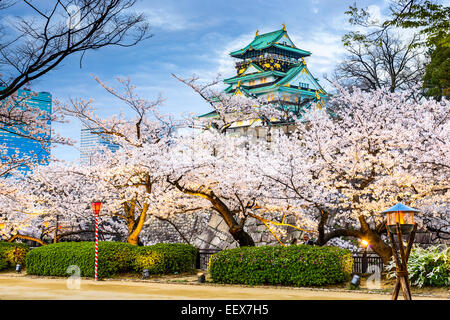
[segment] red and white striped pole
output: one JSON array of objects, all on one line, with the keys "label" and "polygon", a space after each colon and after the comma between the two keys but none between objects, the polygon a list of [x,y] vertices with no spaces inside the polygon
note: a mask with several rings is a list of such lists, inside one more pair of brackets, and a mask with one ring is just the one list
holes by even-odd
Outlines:
[{"label": "red and white striped pole", "polygon": [[97,281],[98,261],[98,230],[99,214],[102,202],[92,202],[92,205],[95,216],[95,269],[94,271],[95,281]]},{"label": "red and white striped pole", "polygon": [[97,281],[98,259],[98,223],[99,217],[97,213],[95,216],[95,281]]}]

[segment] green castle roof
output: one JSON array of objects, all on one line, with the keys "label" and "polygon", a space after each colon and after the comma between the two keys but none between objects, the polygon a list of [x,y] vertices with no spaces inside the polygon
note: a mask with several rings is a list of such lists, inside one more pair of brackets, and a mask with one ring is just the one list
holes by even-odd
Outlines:
[{"label": "green castle roof", "polygon": [[[314,104],[319,103],[323,106],[323,103],[327,101],[329,96],[317,80],[309,71],[304,60],[288,64],[288,68],[281,71],[267,69],[260,66],[250,57],[250,63],[241,66],[246,70],[239,70],[237,75],[224,80],[224,83],[229,86],[224,90],[226,94],[233,95],[240,93],[248,97],[258,97],[268,93],[274,93],[281,97],[283,92],[294,94],[301,97],[312,98],[309,103],[305,108],[308,108]],[[258,50],[262,50],[270,47],[296,53],[295,55],[287,54],[288,57],[296,56],[299,58],[311,55],[310,52],[296,48],[292,41],[287,34],[284,24],[283,29],[259,35],[258,32],[252,42],[243,49],[232,52],[230,55],[239,58],[245,58],[246,51]],[[245,82],[268,76],[273,76],[273,81],[267,82],[263,82],[255,86]],[[278,100],[279,107],[283,109],[297,108],[297,106],[288,102],[283,103],[283,100]],[[198,117],[200,118],[213,118],[218,115],[213,111]],[[250,67],[255,68],[247,73]]]},{"label": "green castle roof", "polygon": [[[230,86],[226,88],[225,92],[229,93],[233,91],[232,84],[237,83],[239,80],[244,81],[272,75],[281,77],[274,83],[266,85],[268,86],[257,87],[255,88],[247,87],[248,92],[255,94],[260,94],[271,91],[277,90],[295,93],[297,92],[301,92],[306,95],[315,95],[315,90],[311,89],[305,90],[298,88],[285,87],[284,85],[297,75],[305,68],[309,74],[308,68],[303,64],[298,64],[290,69],[287,73],[276,71],[268,71],[247,75],[241,76],[237,76],[223,80],[226,84],[230,84]],[[327,94],[321,85],[317,81],[313,76],[313,80],[317,86],[323,93],[320,92],[318,93],[322,98],[326,98]]]},{"label": "green castle roof", "polygon": [[302,57],[311,55],[310,52],[293,47],[277,44],[276,42],[284,36],[287,32],[284,28],[279,30],[255,36],[254,40],[248,45],[244,48],[230,53],[230,55],[234,57],[238,57],[242,55],[249,50],[261,50],[273,46],[282,49],[297,53]]},{"label": "green castle roof", "polygon": [[242,81],[256,79],[269,76],[274,75],[281,77],[285,76],[287,74],[286,73],[278,71],[272,70],[268,71],[265,71],[257,73],[247,75],[237,76],[232,77],[224,80],[224,83],[229,84],[238,82],[240,80]]}]

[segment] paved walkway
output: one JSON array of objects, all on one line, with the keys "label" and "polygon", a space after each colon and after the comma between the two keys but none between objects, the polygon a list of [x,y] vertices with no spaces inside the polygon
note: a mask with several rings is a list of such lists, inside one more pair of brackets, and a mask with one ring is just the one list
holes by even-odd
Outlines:
[{"label": "paved walkway", "polygon": [[[271,300],[331,300],[343,300],[347,299],[358,300],[389,300],[391,295],[383,294],[360,293],[342,290],[319,290],[303,288],[271,288],[230,286],[207,284],[192,284],[162,283],[113,280],[105,281],[81,280],[79,289],[68,289],[67,279],[36,278],[22,275],[0,274],[0,299],[9,300],[44,299],[83,300],[106,300],[117,299],[126,300],[131,299],[135,300],[148,299],[168,300],[175,299],[179,300],[190,299],[195,300],[200,299]],[[437,299],[437,297],[416,297],[412,299]],[[450,298],[444,296],[440,298]]]}]

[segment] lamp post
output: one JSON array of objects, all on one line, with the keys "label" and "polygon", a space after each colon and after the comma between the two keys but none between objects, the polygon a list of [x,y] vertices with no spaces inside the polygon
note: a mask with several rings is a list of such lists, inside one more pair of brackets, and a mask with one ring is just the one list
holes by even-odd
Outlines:
[{"label": "lamp post", "polygon": [[367,253],[367,249],[369,244],[367,240],[363,239],[361,242],[361,246],[362,245],[364,249],[362,259],[362,273],[365,274],[367,270],[368,264]]},{"label": "lamp post", "polygon": [[[417,225],[414,221],[414,213],[420,211],[399,203],[394,206],[382,212],[387,214],[387,220],[386,225],[389,238],[391,245],[392,251],[396,265],[396,271],[397,279],[392,296],[392,300],[397,300],[400,288],[402,289],[403,296],[405,300],[411,300],[411,295],[407,267],[407,263],[414,240],[415,234],[417,229]],[[406,251],[403,245],[403,235],[409,235]],[[394,239],[394,234],[397,234],[398,250],[397,251]]]},{"label": "lamp post", "polygon": [[99,213],[101,208],[102,202],[96,201],[98,202],[92,202],[91,204],[94,212],[95,218],[95,265],[94,276],[96,282],[97,280],[98,260],[98,231]]}]

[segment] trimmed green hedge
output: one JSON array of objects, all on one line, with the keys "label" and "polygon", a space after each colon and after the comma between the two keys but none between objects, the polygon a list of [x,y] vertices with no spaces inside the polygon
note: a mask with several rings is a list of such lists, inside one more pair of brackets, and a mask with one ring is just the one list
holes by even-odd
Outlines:
[{"label": "trimmed green hedge", "polygon": [[286,247],[276,246],[246,247],[224,250],[212,256],[209,263],[209,271],[214,282],[223,283],[256,285],[260,284],[306,286],[314,286],[340,283],[349,279],[353,265],[353,258],[350,251],[334,247],[321,247],[306,245],[292,245]]},{"label": "trimmed green hedge", "polygon": [[145,269],[149,270],[150,274],[165,274],[169,273],[191,271],[195,266],[196,258],[198,253],[197,249],[191,245],[185,244],[156,244],[152,246],[135,247],[135,255],[133,263],[133,269],[140,273]]},{"label": "trimmed green hedge", "polygon": [[[158,274],[187,271],[192,269],[193,265],[191,262],[196,256],[196,249],[191,246],[183,244],[161,244],[150,246],[142,247],[120,242],[99,242],[98,255],[98,278],[105,278],[126,272],[136,272],[141,273],[143,269],[149,268],[153,274]],[[80,269],[80,276],[85,277],[94,277],[94,262],[95,256],[94,254],[95,242],[60,242],[62,243],[52,244],[37,248],[28,253],[26,257],[27,269],[27,274],[54,276],[70,276],[66,271],[70,265],[77,265]],[[195,249],[195,254],[193,259],[191,252]],[[188,247],[192,247],[189,251]]]},{"label": "trimmed green hedge", "polygon": [[7,268],[8,267],[8,263],[7,265],[6,261],[0,259],[0,271]]},{"label": "trimmed green hedge", "polygon": [[0,270],[8,268],[14,268],[16,264],[20,264],[25,265],[26,255],[30,249],[28,245],[20,243],[12,243],[1,241],[0,244]]}]

